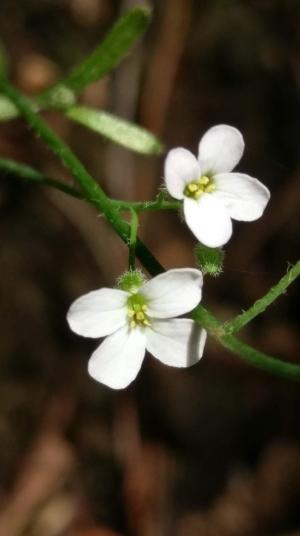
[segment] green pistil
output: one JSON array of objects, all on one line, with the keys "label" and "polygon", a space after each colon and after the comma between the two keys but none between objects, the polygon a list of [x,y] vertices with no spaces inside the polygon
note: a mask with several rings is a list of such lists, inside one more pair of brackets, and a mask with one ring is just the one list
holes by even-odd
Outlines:
[{"label": "green pistil", "polygon": [[147,314],[147,304],[146,299],[142,295],[137,293],[129,297],[127,301],[127,312],[128,320],[130,328],[136,328],[134,327],[139,326],[148,327],[152,325]]},{"label": "green pistil", "polygon": [[196,200],[200,198],[200,196],[204,193],[210,193],[214,191],[216,187],[212,179],[206,176],[201,176],[198,180],[189,182],[186,186],[184,190],[184,195],[188,197],[192,198]]}]

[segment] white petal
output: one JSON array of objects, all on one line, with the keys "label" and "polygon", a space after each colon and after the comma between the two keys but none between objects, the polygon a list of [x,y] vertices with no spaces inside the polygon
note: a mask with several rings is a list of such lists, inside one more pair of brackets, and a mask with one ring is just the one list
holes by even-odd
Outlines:
[{"label": "white petal", "polygon": [[190,229],[200,242],[209,247],[219,247],[225,244],[230,239],[232,232],[232,223],[228,212],[225,206],[216,198],[214,194],[203,194],[198,201],[186,197],[184,200],[184,214],[186,222]]},{"label": "white petal", "polygon": [[192,310],[201,300],[203,280],[202,274],[198,269],[183,268],[181,269],[173,269],[166,272],[155,277],[146,283],[139,291],[145,296],[148,301],[148,313],[150,317],[159,318],[169,318],[184,314]]},{"label": "white petal", "polygon": [[229,212],[230,216],[234,219],[244,221],[252,221],[258,219],[262,215],[267,204],[270,198],[270,192],[260,181],[245,174],[237,173],[223,173],[215,175],[214,180],[216,187],[215,196],[222,200]]},{"label": "white petal", "polygon": [[206,331],[191,319],[172,319],[170,320],[155,320],[150,328],[146,330],[146,348],[151,354],[165,364],[170,366],[179,367],[188,367],[199,361],[202,356],[206,339]]},{"label": "white petal", "polygon": [[199,146],[199,155],[198,157],[203,175],[212,175],[223,172],[229,172],[237,165],[241,158],[244,150],[244,141],[240,132],[235,128],[228,125],[218,125],[209,129],[204,135],[200,141]]},{"label": "white petal", "polygon": [[76,333],[88,337],[99,338],[111,334],[126,323],[126,303],[129,293],[116,289],[102,288],[102,289],[89,292],[76,300],[71,306],[67,314],[67,320],[71,329]]},{"label": "white petal", "polygon": [[114,389],[122,389],[129,385],[136,377],[141,367],[145,353],[145,334],[139,329],[130,330],[127,326],[120,329],[105,339],[92,355],[88,364],[88,372],[94,379]]},{"label": "white petal", "polygon": [[201,176],[201,170],[198,162],[195,156],[189,151],[183,148],[177,148],[170,151],[167,156],[165,162],[164,176],[167,188],[171,196],[177,199],[183,199],[184,196],[183,191],[187,183],[191,181],[196,180]]}]

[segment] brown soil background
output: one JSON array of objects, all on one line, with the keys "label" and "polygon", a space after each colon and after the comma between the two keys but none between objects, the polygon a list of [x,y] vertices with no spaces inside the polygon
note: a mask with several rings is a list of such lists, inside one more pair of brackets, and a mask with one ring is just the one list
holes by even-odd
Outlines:
[{"label": "brown soil background", "polygon": [[[114,392],[88,378],[85,364],[96,342],[73,336],[64,320],[69,304],[80,294],[104,285],[110,286],[127,265],[126,248],[91,208],[60,193],[39,189],[2,174],[0,188],[0,536],[9,536],[293,536],[300,535],[300,386],[255,370],[210,342],[201,363],[186,371],[168,369],[148,357],[136,382],[124,392]],[[202,132],[216,123],[235,124],[245,135],[246,150],[239,169],[261,179],[272,191],[272,200],[262,220],[251,224],[236,224],[234,236],[226,248],[224,274],[218,279],[205,281],[204,302],[222,319],[229,319],[266,292],[299,256],[300,158],[300,3],[296,0],[164,0],[153,0],[153,23],[137,47],[116,72],[85,91],[80,100],[138,122],[163,138],[167,149],[181,145],[195,151]],[[0,35],[9,59],[9,71],[16,85],[31,96],[49,85],[88,54],[123,10],[139,3],[128,0],[0,0]],[[113,198],[151,199],[162,182],[163,158],[141,157],[112,145],[53,112],[44,115],[56,131],[67,141],[104,188]],[[290,361],[299,362],[299,282],[295,282],[286,294],[243,332],[243,338],[262,350]],[[143,215],[140,235],[166,267],[193,265],[193,237],[175,214]],[[72,179],[20,119],[0,125],[0,153],[72,183]]]}]

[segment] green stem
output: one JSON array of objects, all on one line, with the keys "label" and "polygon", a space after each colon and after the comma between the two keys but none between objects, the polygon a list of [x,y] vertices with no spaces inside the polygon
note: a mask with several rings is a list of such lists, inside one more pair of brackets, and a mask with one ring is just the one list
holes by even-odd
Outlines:
[{"label": "green stem", "polygon": [[[67,145],[62,141],[33,109],[29,100],[22,95],[5,79],[1,75],[0,80],[0,92],[2,92],[10,99],[33,130],[52,150],[55,153],[70,172],[81,188],[85,199],[90,200],[105,217],[123,241],[128,244],[130,237],[130,228],[127,222],[120,218],[119,211],[117,207],[110,200]],[[145,265],[150,274],[155,275],[162,272],[163,268],[152,254],[138,238],[136,244],[136,254],[142,261],[145,260]]]},{"label": "green stem", "polygon": [[223,326],[226,333],[229,334],[237,333],[240,329],[246,325],[254,318],[266,310],[267,307],[277,299],[300,274],[300,260],[294,265],[292,266],[276,285],[271,288],[263,297],[258,300],[248,309],[236,317],[231,321],[225,322]]},{"label": "green stem", "polygon": [[[0,171],[8,175],[12,175],[25,181],[29,181],[37,183],[40,185],[47,186],[61,191],[76,198],[81,199],[98,206],[97,202],[93,199],[89,198],[78,190],[58,180],[48,177],[31,167],[24,164],[21,164],[9,159],[4,158],[0,158]],[[181,203],[164,200],[162,201],[158,199],[152,201],[130,202],[110,199],[110,203],[119,211],[131,211],[132,209],[138,212],[178,209]]]},{"label": "green stem", "polygon": [[139,221],[138,215],[136,211],[132,209],[131,212],[130,234],[129,247],[129,258],[128,260],[129,270],[135,270],[136,248],[137,236]]},{"label": "green stem", "polygon": [[33,182],[53,188],[61,191],[76,198],[80,199],[84,198],[82,194],[77,190],[57,180],[47,177],[38,171],[27,165],[21,164],[9,159],[0,158],[0,171],[2,174],[13,175],[25,181]]},{"label": "green stem", "polygon": [[[142,6],[138,6],[128,11],[121,17],[116,22],[97,48],[78,66],[73,69],[74,70],[59,83],[66,86],[76,93],[80,92],[88,85],[102,78],[108,73],[117,67],[122,60],[128,53],[130,49],[146,29],[151,19],[151,11],[148,7]],[[48,90],[48,94],[55,88]]]},{"label": "green stem", "polygon": [[192,318],[199,323],[209,331],[213,336],[217,338],[224,335],[223,330],[219,328],[221,328],[221,324],[218,320],[209,310],[205,309],[202,305],[198,305],[192,312]]},{"label": "green stem", "polygon": [[20,113],[27,121],[30,126],[39,136],[53,151],[71,173],[80,186],[85,197],[92,200],[98,207],[112,226],[124,241],[128,242],[129,236],[129,225],[119,217],[118,211],[115,206],[111,204],[104,192],[87,171],[82,164],[69,148],[35,112],[29,100],[23,96],[5,79],[1,76],[0,81],[0,90],[13,102]]},{"label": "green stem", "polygon": [[181,206],[180,202],[176,201],[172,201],[162,200],[158,199],[150,201],[132,202],[122,201],[111,199],[111,201],[117,208],[123,210],[129,210],[133,209],[139,212],[151,211],[170,210],[178,210]]},{"label": "green stem", "polygon": [[274,375],[298,382],[300,384],[300,366],[297,364],[289,363],[279,359],[275,358],[257,350],[241,341],[232,335],[227,335],[217,339],[226,348],[230,350],[247,362],[260,369],[268,372]]},{"label": "green stem", "polygon": [[211,312],[199,305],[192,313],[192,318],[206,328],[209,333],[224,347],[240,357],[241,359],[258,368],[274,375],[298,382],[300,384],[300,365],[289,363],[261,352],[241,341],[232,335],[224,334],[224,330],[223,326]]},{"label": "green stem", "polygon": [[[34,111],[30,102],[24,97],[1,76],[0,81],[0,89],[15,105],[21,114],[40,138],[50,147],[70,171],[80,186],[85,198],[91,199],[123,240],[128,244],[130,240],[130,225],[120,218],[119,211],[106,195],[65,143],[54,133]],[[300,366],[285,362],[262,353],[248,346],[225,332],[223,327],[210,311],[199,305],[193,312],[193,318],[210,332],[222,345],[252,364],[271,373],[300,382]],[[161,265],[141,241],[137,237],[135,252],[137,256],[151,275],[154,276],[164,271]]]}]

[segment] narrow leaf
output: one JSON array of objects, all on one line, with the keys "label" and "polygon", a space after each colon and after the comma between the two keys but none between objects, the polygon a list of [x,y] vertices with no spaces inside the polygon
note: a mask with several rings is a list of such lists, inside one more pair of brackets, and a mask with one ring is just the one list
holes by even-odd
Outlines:
[{"label": "narrow leaf", "polygon": [[17,109],[14,105],[8,98],[3,95],[0,95],[0,122],[2,121],[6,121],[12,119],[13,119],[19,115],[19,113]]},{"label": "narrow leaf", "polygon": [[[65,109],[73,105],[76,101],[76,94],[83,90],[86,86],[96,81],[104,76],[113,69],[116,68],[145,29],[150,21],[151,15],[151,10],[145,7],[138,7],[129,11],[119,18],[115,24],[99,46],[76,68],[65,78],[57,84],[43,92],[31,102],[35,102],[36,109],[52,108]],[[0,97],[0,121],[12,119],[18,115],[16,108],[4,97]],[[1,67],[1,47],[0,49],[0,69]]]},{"label": "narrow leaf", "polygon": [[[150,21],[151,16],[151,12],[148,8],[142,7],[138,7],[129,11],[119,18],[110,31],[105,37],[98,47],[76,68],[64,79],[60,82],[60,86],[65,86],[77,93],[81,91],[88,85],[96,81],[104,76],[118,65],[145,29]],[[45,92],[43,100],[45,102],[50,94],[54,91],[56,86]]]},{"label": "narrow leaf", "polygon": [[66,116],[75,121],[98,133],[114,142],[134,151],[146,154],[160,154],[163,148],[161,143],[153,134],[142,128],[123,119],[121,119],[109,113],[82,106],[75,106],[65,111]]},{"label": "narrow leaf", "polygon": [[[0,122],[8,121],[9,120],[14,119],[19,116],[19,111],[9,98],[2,94],[0,94]],[[36,100],[34,99],[30,99],[28,98],[29,101],[34,108],[34,109],[37,113],[39,109],[39,107]]]}]

